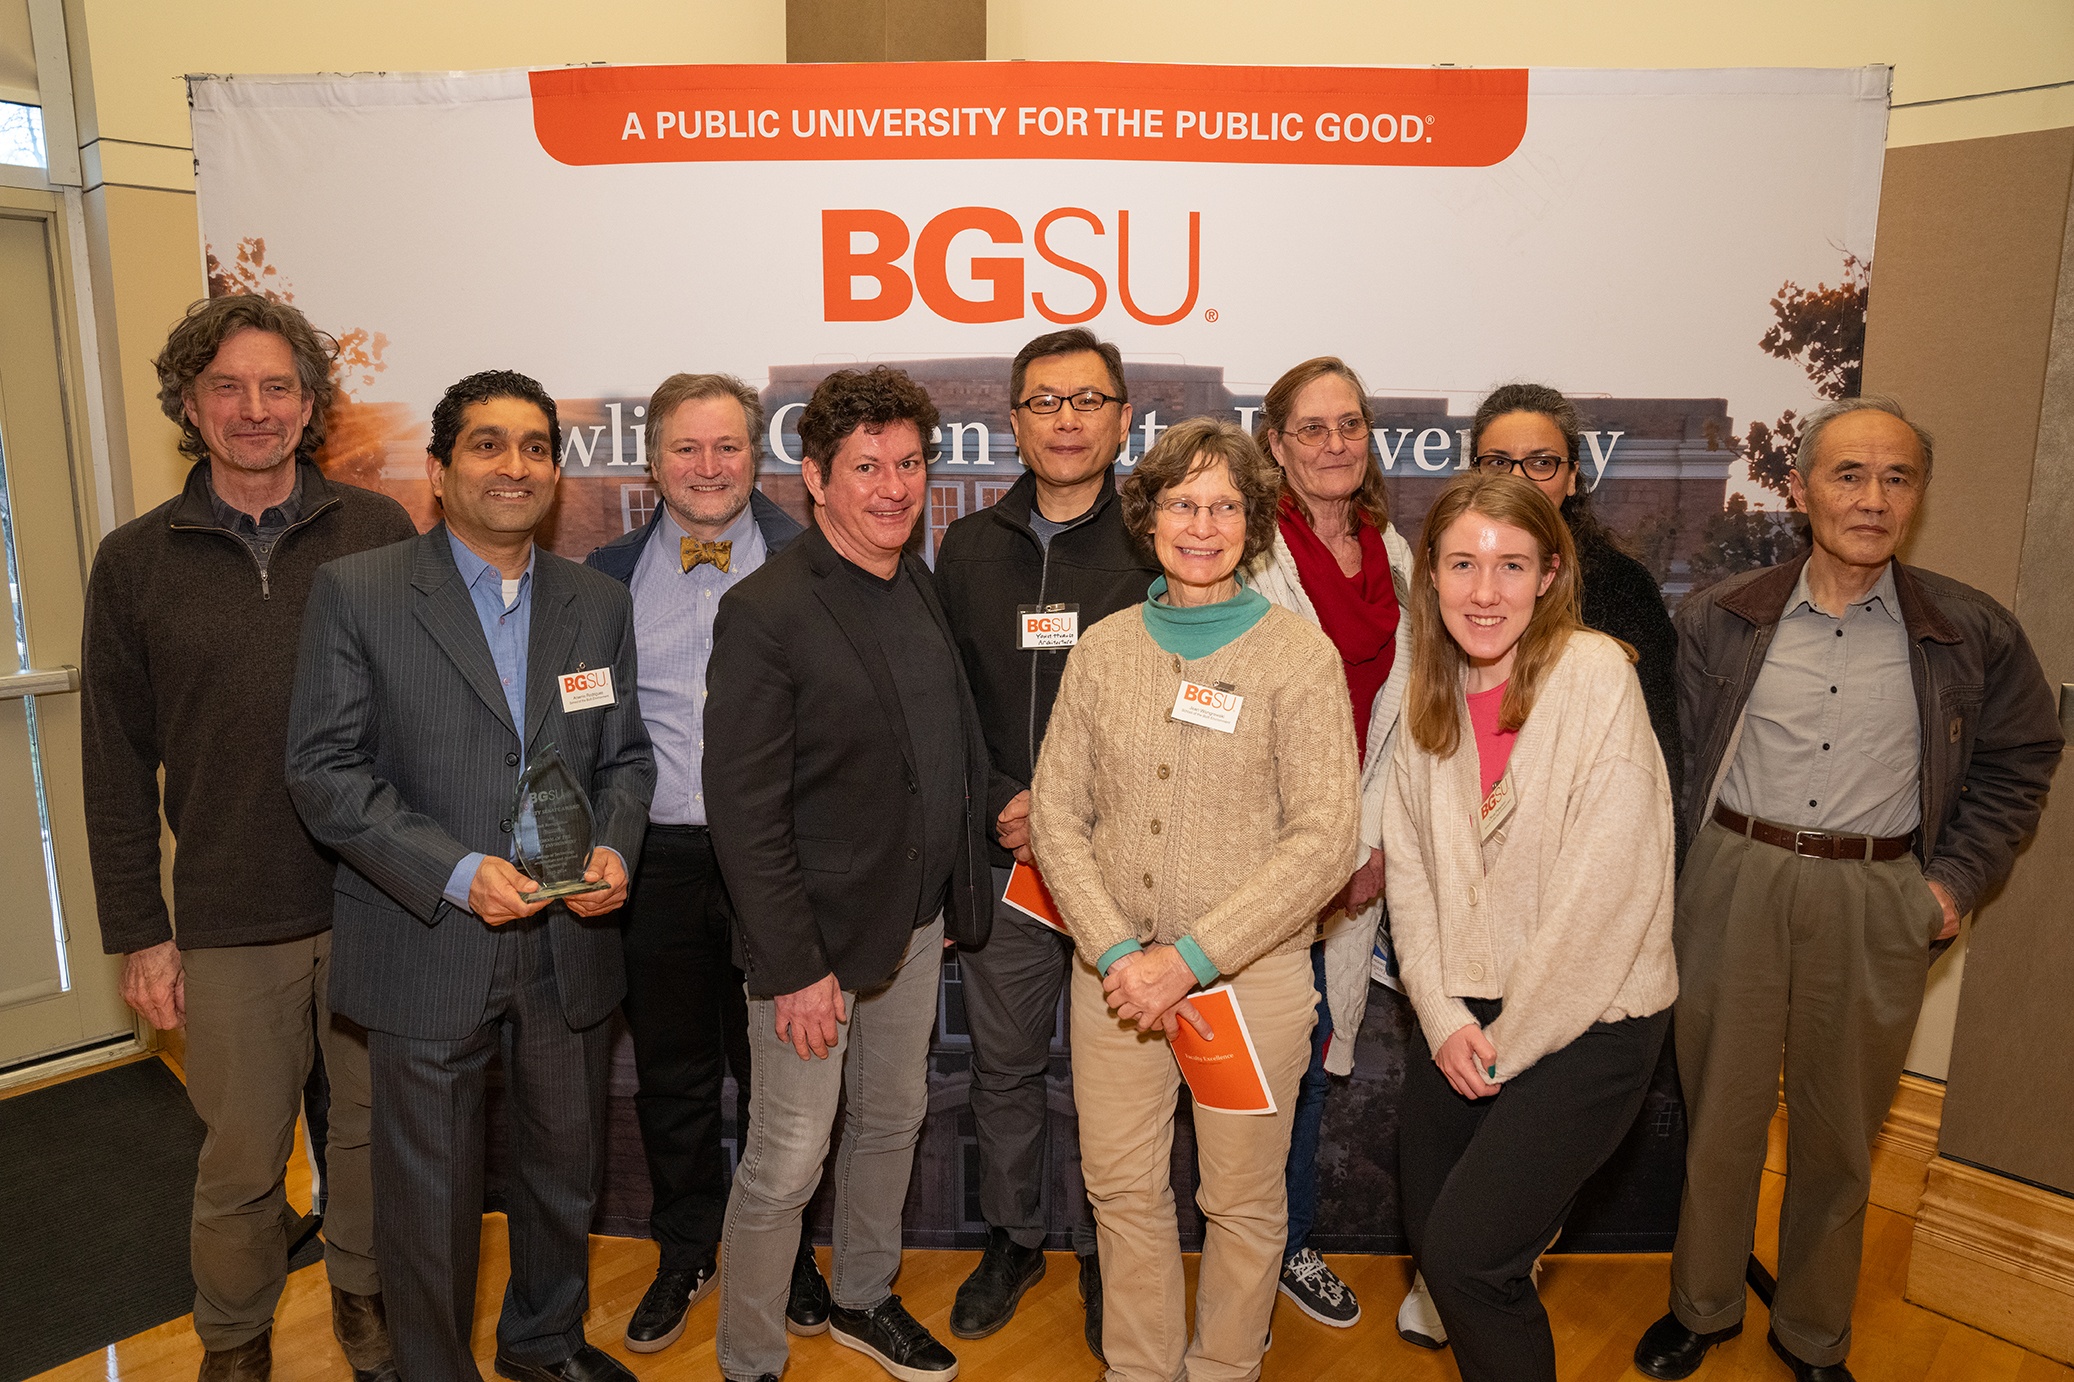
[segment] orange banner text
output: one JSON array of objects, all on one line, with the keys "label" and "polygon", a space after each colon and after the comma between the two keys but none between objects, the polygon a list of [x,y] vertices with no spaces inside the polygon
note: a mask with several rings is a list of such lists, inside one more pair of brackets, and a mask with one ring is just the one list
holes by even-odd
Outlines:
[{"label": "orange banner text", "polygon": [[530,72],[535,132],[546,153],[566,164],[875,159],[1069,159],[1330,165],[1489,166],[1511,155],[1527,128],[1528,74],[1524,69],[1260,67],[1018,62],[589,67]]}]

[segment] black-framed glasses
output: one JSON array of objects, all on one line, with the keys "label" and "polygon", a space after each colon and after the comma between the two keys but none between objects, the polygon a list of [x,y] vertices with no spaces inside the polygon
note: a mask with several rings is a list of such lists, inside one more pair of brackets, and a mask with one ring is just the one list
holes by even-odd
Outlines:
[{"label": "black-framed glasses", "polygon": [[1562,466],[1576,464],[1570,458],[1553,453],[1539,452],[1520,457],[1494,452],[1476,455],[1473,460],[1475,467],[1514,471],[1534,480],[1546,480],[1556,475]]},{"label": "black-framed glasses", "polygon": [[1207,513],[1216,525],[1225,526],[1238,521],[1244,516],[1244,505],[1237,501],[1219,501],[1208,504],[1197,504],[1184,499],[1173,499],[1158,503],[1157,507],[1160,512],[1183,523],[1193,522],[1197,513]]},{"label": "black-framed glasses", "polygon": [[1342,440],[1350,444],[1365,441],[1368,435],[1368,424],[1363,418],[1349,417],[1336,424],[1312,422],[1288,431],[1283,434],[1294,436],[1307,447],[1314,448],[1322,446],[1335,434]]},{"label": "black-framed glasses", "polygon": [[1084,389],[1068,395],[1049,393],[1037,393],[1013,406],[1017,409],[1025,409],[1039,415],[1050,415],[1058,413],[1062,406],[1069,404],[1075,412],[1086,413],[1098,412],[1107,405],[1125,401],[1093,389]]}]

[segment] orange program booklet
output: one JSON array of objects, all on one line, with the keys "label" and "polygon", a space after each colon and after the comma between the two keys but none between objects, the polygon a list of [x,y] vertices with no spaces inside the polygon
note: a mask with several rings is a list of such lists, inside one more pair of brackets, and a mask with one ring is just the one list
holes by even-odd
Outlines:
[{"label": "orange program booklet", "polygon": [[1063,934],[1069,934],[1055,903],[1038,870],[1033,866],[1017,861],[1012,867],[1003,898],[1008,905],[1043,924]]},{"label": "orange program booklet", "polygon": [[1236,996],[1229,983],[1190,995],[1190,1000],[1216,1035],[1206,1042],[1193,1027],[1184,1020],[1169,1042],[1197,1108],[1216,1112],[1271,1115],[1278,1111]]}]

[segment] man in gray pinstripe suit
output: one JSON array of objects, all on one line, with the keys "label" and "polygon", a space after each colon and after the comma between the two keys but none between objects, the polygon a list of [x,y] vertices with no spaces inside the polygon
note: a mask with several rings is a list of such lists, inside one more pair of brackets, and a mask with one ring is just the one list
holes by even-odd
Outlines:
[{"label": "man in gray pinstripe suit", "polygon": [[[510,1121],[510,1281],[497,1331],[496,1373],[527,1382],[609,1382],[632,1374],[584,1340],[588,1230],[601,1180],[608,1017],[626,986],[616,918],[641,842],[656,774],[638,708],[632,608],[624,586],[534,546],[559,478],[560,433],[553,399],[525,375],[491,371],[456,383],[436,407],[426,470],[446,521],[421,537],[331,563],[318,572],[305,619],[288,736],[289,790],[312,835],[338,851],[331,1003],[370,1031],[376,1256],[383,1269],[395,1355],[407,1382],[462,1382],[480,1377],[470,1348],[482,1203],[485,1071],[501,1055]],[[594,804],[597,842],[586,877],[608,887],[551,903],[522,900],[534,886],[511,860],[513,796],[525,763],[555,746]],[[608,703],[563,692],[562,673],[609,670]]]}]

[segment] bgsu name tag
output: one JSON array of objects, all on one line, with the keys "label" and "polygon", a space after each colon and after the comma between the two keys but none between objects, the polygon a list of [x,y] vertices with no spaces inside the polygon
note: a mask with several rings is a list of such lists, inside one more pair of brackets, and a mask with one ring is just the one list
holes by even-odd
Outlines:
[{"label": "bgsu name tag", "polygon": [[1227,733],[1233,733],[1245,699],[1226,683],[1207,686],[1183,680],[1169,718]]},{"label": "bgsu name tag", "polygon": [[581,670],[560,675],[559,682],[562,707],[565,713],[616,704],[611,668],[601,668],[592,670]]},{"label": "bgsu name tag", "polygon": [[1028,605],[1018,606],[1017,621],[1017,647],[1023,650],[1069,648],[1076,646],[1078,635],[1078,606],[1074,604],[1054,604],[1049,606]]}]

